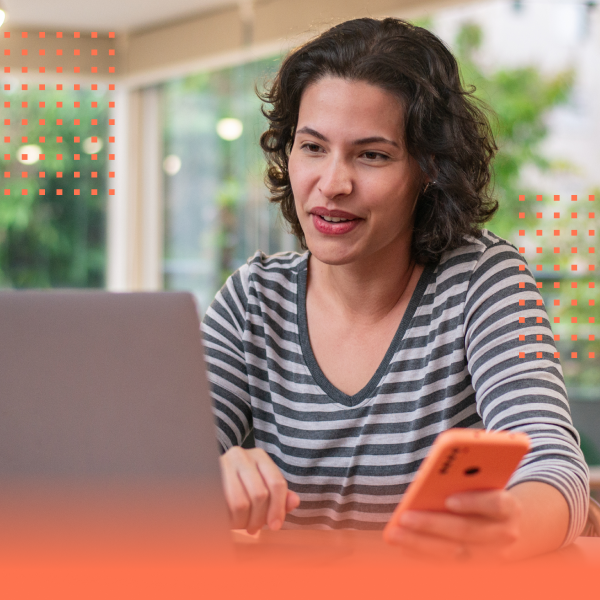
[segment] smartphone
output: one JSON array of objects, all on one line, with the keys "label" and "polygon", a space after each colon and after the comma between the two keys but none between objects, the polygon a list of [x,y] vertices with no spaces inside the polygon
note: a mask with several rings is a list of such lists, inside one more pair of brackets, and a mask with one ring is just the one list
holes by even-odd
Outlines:
[{"label": "smartphone", "polygon": [[446,511],[445,502],[448,497],[459,492],[482,490],[496,490],[504,488],[523,457],[530,448],[529,435],[522,433],[453,428],[439,434],[400,503],[395,510],[386,528],[397,524],[402,513],[408,510],[431,511]]}]

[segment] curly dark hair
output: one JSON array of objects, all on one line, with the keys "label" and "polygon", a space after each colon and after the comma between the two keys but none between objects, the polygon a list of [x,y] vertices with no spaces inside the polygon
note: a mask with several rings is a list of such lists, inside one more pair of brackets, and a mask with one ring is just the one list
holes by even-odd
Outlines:
[{"label": "curly dark hair", "polygon": [[266,182],[271,193],[270,200],[280,205],[283,216],[305,250],[306,242],[296,211],[288,170],[288,162],[295,135],[302,95],[307,86],[327,76],[366,82],[392,93],[400,99],[405,112],[405,142],[408,151],[432,183],[420,193],[416,206],[412,247],[413,259],[422,264],[438,262],[442,253],[464,245],[464,235],[480,236],[479,226],[489,220],[498,208],[490,189],[492,159],[497,149],[486,113],[489,109],[472,95],[476,88],[465,89],[461,82],[457,61],[441,40],[427,30],[399,19],[387,18],[381,20],[360,18],[337,25],[290,53],[284,60],[274,80],[259,97],[272,108],[261,107],[270,127],[261,136],[260,143],[268,162]]}]

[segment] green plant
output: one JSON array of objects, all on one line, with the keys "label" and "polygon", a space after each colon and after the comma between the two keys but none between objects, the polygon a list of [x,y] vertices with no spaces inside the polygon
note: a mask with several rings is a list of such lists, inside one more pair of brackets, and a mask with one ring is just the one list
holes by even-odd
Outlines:
[{"label": "green plant", "polygon": [[545,118],[551,109],[567,101],[573,84],[574,74],[572,70],[562,71],[551,77],[545,76],[534,66],[510,69],[504,68],[487,73],[478,63],[477,54],[484,40],[481,28],[477,24],[467,23],[460,28],[455,44],[463,80],[466,85],[475,87],[475,97],[493,109],[492,125],[499,150],[495,158],[493,182],[495,193],[499,201],[500,208],[489,224],[490,229],[509,240],[515,240],[518,227],[535,225],[535,217],[527,212],[524,220],[518,221],[517,216],[523,206],[518,199],[523,195],[530,199],[541,191],[524,188],[520,177],[525,167],[533,166],[547,172],[556,167],[540,152],[540,143],[548,134]]}]

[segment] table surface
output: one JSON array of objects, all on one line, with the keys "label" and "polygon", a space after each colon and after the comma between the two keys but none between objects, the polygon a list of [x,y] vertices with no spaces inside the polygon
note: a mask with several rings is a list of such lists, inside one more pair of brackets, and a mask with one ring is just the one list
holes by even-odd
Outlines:
[{"label": "table surface", "polygon": [[223,600],[356,600],[385,599],[404,600],[496,600],[565,600],[597,597],[600,578],[600,538],[580,538],[569,547],[542,557],[508,565],[485,565],[480,569],[467,561],[436,564],[406,560],[397,549],[384,543],[379,531],[319,531],[295,530],[274,532],[264,529],[258,538],[237,535],[236,552],[240,560],[222,559],[217,557],[179,554],[167,545],[161,545],[161,553],[147,561],[115,559],[113,555],[102,555],[100,560],[81,560],[68,554],[65,560],[56,560],[54,556],[26,556],[17,561],[12,550],[0,562],[0,598],[58,598],[62,600],[86,598],[142,598],[146,600],[170,598],[219,598]]},{"label": "table surface", "polygon": [[[398,549],[383,542],[381,531],[363,531],[343,530],[337,531],[295,530],[273,531],[265,529],[256,536],[249,536],[238,531],[234,532],[235,547],[240,557],[249,559],[274,557],[296,559],[314,563],[319,562],[350,564],[356,559],[362,560],[366,557],[384,560],[390,559],[395,560],[398,555]],[[578,562],[597,563],[600,567],[600,538],[579,537],[572,545],[535,560],[543,560],[547,558]]]},{"label": "table surface", "polygon": [[339,598],[343,600],[359,599],[430,600],[530,600],[540,598],[544,600],[569,600],[573,598],[597,598],[600,585],[600,538],[580,538],[568,547],[543,556],[507,564],[462,561],[440,562],[411,560],[383,542],[380,532],[350,531],[316,531],[294,530],[274,532],[265,529],[258,538],[237,543],[240,564],[245,565],[244,579],[251,582],[250,589],[258,591],[256,597],[265,600],[273,589],[277,591],[273,598],[290,600],[297,598],[313,600]]}]

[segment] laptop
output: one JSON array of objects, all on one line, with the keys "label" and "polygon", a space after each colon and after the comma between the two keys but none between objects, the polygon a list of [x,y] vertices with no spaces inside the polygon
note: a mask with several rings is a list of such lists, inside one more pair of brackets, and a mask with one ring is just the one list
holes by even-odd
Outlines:
[{"label": "laptop", "polygon": [[110,557],[151,555],[170,558],[228,554],[231,543],[226,506],[221,486],[216,435],[205,368],[197,309],[193,296],[187,293],[114,293],[90,291],[9,291],[0,293],[0,527],[5,533],[0,543],[11,556],[37,548],[41,556],[48,552],[97,558],[98,551]]}]

